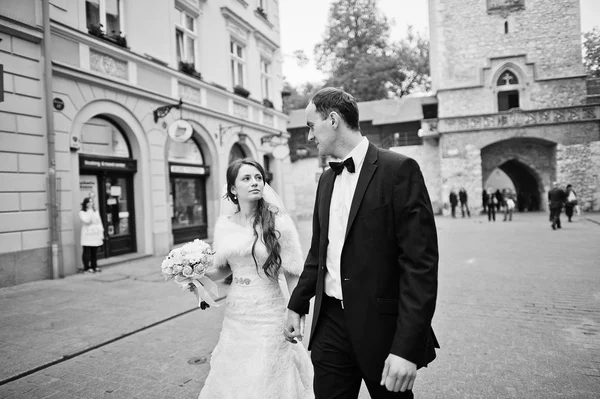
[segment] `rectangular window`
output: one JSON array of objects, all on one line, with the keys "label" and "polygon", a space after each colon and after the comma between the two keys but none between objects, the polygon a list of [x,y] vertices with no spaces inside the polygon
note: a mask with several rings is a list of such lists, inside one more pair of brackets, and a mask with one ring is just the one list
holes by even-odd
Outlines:
[{"label": "rectangular window", "polygon": [[231,62],[232,82],[233,86],[239,86],[244,87],[244,82],[245,54],[245,47],[235,41],[231,41],[230,44]]},{"label": "rectangular window", "polygon": [[195,65],[196,63],[195,49],[197,36],[196,21],[193,17],[184,11],[176,9],[179,19],[178,23],[176,25],[177,58],[177,62],[183,62],[190,63]]},{"label": "rectangular window", "polygon": [[513,108],[519,108],[519,91],[503,91],[498,93],[498,112],[509,110]]},{"label": "rectangular window", "polygon": [[266,59],[261,59],[261,63],[260,67],[261,71],[261,84],[263,99],[270,99],[270,69],[271,65]]},{"label": "rectangular window", "polygon": [[95,28],[98,28],[106,35],[113,38],[119,37],[124,31],[123,0],[86,0],[86,23],[89,31]]}]

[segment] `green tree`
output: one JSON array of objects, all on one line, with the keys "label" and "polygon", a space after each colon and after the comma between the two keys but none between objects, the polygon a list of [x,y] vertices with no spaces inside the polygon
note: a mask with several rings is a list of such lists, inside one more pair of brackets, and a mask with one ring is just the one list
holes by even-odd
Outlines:
[{"label": "green tree", "polygon": [[292,86],[288,81],[284,81],[283,86],[285,91],[290,92],[290,96],[286,99],[286,110],[288,111],[300,109],[305,109],[312,97],[322,86],[318,84],[309,82],[300,85],[296,87]]},{"label": "green tree", "polygon": [[587,32],[583,34],[584,40],[583,44],[584,48],[584,63],[589,74],[593,77],[600,78],[600,30],[595,26],[592,30]]},{"label": "green tree", "polygon": [[389,38],[389,23],[387,18],[379,11],[376,0],[337,0],[331,6],[326,29],[323,40],[315,46],[316,66],[328,76],[326,85],[340,87],[351,93],[360,101],[367,101],[388,98],[392,96],[400,97],[418,88],[427,89],[429,68],[428,60],[429,48],[427,40],[409,27],[406,38],[396,43],[392,43]]}]

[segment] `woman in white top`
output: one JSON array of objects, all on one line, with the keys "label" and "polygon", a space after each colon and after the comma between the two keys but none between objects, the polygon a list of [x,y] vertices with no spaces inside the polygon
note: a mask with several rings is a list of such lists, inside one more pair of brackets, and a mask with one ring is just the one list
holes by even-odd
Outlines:
[{"label": "woman in white top", "polygon": [[84,266],[84,272],[91,273],[101,272],[97,265],[97,248],[103,244],[104,236],[104,228],[99,214],[94,206],[94,202],[92,198],[85,198],[82,203],[82,210],[78,213],[82,223],[81,234],[81,244],[83,247],[83,252],[82,259]]}]

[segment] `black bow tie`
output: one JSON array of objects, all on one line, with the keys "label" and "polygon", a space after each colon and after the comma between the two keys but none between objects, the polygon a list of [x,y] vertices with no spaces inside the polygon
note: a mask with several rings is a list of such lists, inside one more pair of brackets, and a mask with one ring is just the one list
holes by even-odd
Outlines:
[{"label": "black bow tie", "polygon": [[345,166],[347,168],[348,172],[353,173],[355,172],[355,167],[354,162],[352,157],[348,158],[342,162],[329,162],[329,164],[331,168],[335,173],[337,175],[341,174]]}]

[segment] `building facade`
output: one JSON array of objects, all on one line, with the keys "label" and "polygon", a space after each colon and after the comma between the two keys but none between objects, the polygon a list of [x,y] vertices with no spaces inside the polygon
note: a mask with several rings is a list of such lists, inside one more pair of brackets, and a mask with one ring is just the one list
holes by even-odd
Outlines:
[{"label": "building facade", "polygon": [[[504,189],[495,178],[500,173],[516,192],[520,210],[547,210],[547,193],[555,180],[564,187],[571,183],[579,197],[579,204],[583,210],[600,210],[600,105],[597,81],[587,78],[582,62],[579,0],[429,0],[430,32],[430,57],[433,97],[423,102],[423,113],[419,122],[419,142],[393,140],[397,127],[382,131],[379,137],[369,135],[368,128],[361,123],[361,131],[374,143],[414,158],[420,164],[434,208],[440,214],[447,208],[450,190],[465,187],[472,207],[481,208],[482,191],[491,185],[496,189]],[[292,114],[290,120],[291,144],[304,139],[304,133]],[[314,192],[316,185],[315,177],[301,179],[299,173],[295,178],[301,191]],[[299,213],[312,213],[309,204],[298,199]],[[409,103],[396,103],[398,115],[408,111]],[[297,162],[319,165],[318,160],[308,158]],[[358,103],[362,121],[362,106],[369,103]]]},{"label": "building facade", "polygon": [[[282,178],[291,165],[286,154],[286,116],[282,111],[281,90],[282,84],[278,0],[59,0],[26,2],[6,0],[0,12],[0,62],[4,67],[4,100],[0,105],[0,197],[0,286],[76,273],[81,266],[80,223],[78,214],[83,198],[92,196],[104,222],[105,240],[100,250],[101,265],[142,256],[166,254],[174,245],[196,238],[211,239],[225,182],[225,170],[232,159],[252,157],[265,167],[272,185],[281,195],[291,214],[296,210],[291,185]],[[44,55],[52,61],[44,68]]]}]

